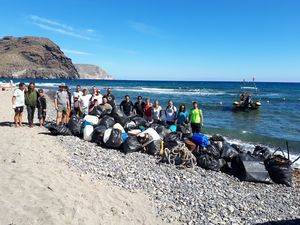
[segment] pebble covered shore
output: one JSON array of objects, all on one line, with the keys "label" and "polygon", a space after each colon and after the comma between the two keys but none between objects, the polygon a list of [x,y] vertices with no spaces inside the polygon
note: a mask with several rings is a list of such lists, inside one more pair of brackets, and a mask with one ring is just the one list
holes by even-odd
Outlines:
[{"label": "pebble covered shore", "polygon": [[[300,219],[300,189],[287,187],[276,184],[271,185],[243,182],[232,176],[219,172],[208,171],[196,166],[194,170],[180,170],[171,165],[157,163],[157,159],[152,156],[140,153],[124,154],[116,150],[102,148],[93,143],[85,141],[77,137],[71,136],[58,136],[58,141],[67,149],[71,159],[69,163],[83,173],[90,173],[94,179],[105,180],[113,184],[131,191],[144,191],[155,203],[158,215],[162,217],[166,222],[184,224],[253,224],[271,221]],[[48,120],[53,120],[55,117],[55,112],[53,108],[48,109]]]}]

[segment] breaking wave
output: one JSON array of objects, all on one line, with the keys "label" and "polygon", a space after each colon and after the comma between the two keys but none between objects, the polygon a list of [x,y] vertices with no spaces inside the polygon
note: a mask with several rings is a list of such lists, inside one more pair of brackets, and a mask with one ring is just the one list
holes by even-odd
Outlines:
[{"label": "breaking wave", "polygon": [[179,95],[194,96],[192,95],[201,96],[220,95],[225,95],[226,93],[227,92],[210,89],[182,89],[160,88],[156,88],[142,87],[138,88],[118,87],[113,87],[114,90],[124,92],[129,92],[148,93],[156,94],[169,95]]}]

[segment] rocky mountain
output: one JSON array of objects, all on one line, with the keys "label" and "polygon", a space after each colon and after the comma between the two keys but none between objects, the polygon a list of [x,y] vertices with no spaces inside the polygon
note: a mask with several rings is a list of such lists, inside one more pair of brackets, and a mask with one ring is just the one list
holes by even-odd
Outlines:
[{"label": "rocky mountain", "polygon": [[75,66],[79,74],[79,77],[83,79],[98,79],[111,80],[114,78],[110,75],[104,70],[98,66],[94,65],[86,64],[75,64]]},{"label": "rocky mountain", "polygon": [[70,58],[66,57],[57,44],[46,38],[28,36],[26,37],[14,37],[8,36],[0,39],[0,77],[23,78],[63,78],[72,79],[80,77]]}]

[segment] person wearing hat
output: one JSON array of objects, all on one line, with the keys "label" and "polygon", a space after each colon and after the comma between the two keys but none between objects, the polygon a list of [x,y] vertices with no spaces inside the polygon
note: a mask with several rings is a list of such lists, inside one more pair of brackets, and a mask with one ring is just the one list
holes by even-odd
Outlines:
[{"label": "person wearing hat", "polygon": [[40,127],[44,126],[45,122],[46,114],[46,106],[47,108],[46,98],[45,98],[43,89],[39,89],[38,91],[39,95],[37,101],[38,117],[40,125]]},{"label": "person wearing hat", "polygon": [[197,102],[195,100],[193,103],[193,108],[190,110],[189,115],[189,119],[191,123],[192,133],[200,133],[203,125],[203,116],[202,111],[199,107]]},{"label": "person wearing hat", "polygon": [[57,111],[57,116],[56,121],[57,125],[60,125],[62,123],[66,124],[67,122],[67,116],[68,108],[70,107],[69,96],[66,90],[66,86],[63,82],[61,85],[60,83],[59,89],[56,93],[54,101],[55,108]]}]

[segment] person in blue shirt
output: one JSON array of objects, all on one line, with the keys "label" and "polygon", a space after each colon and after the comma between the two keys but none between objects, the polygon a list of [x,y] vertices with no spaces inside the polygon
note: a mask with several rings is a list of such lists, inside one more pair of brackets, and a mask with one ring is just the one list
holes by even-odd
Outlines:
[{"label": "person in blue shirt", "polygon": [[184,104],[181,104],[179,107],[179,109],[177,115],[177,124],[180,125],[184,125],[188,123],[189,121],[188,117],[189,115]]}]

